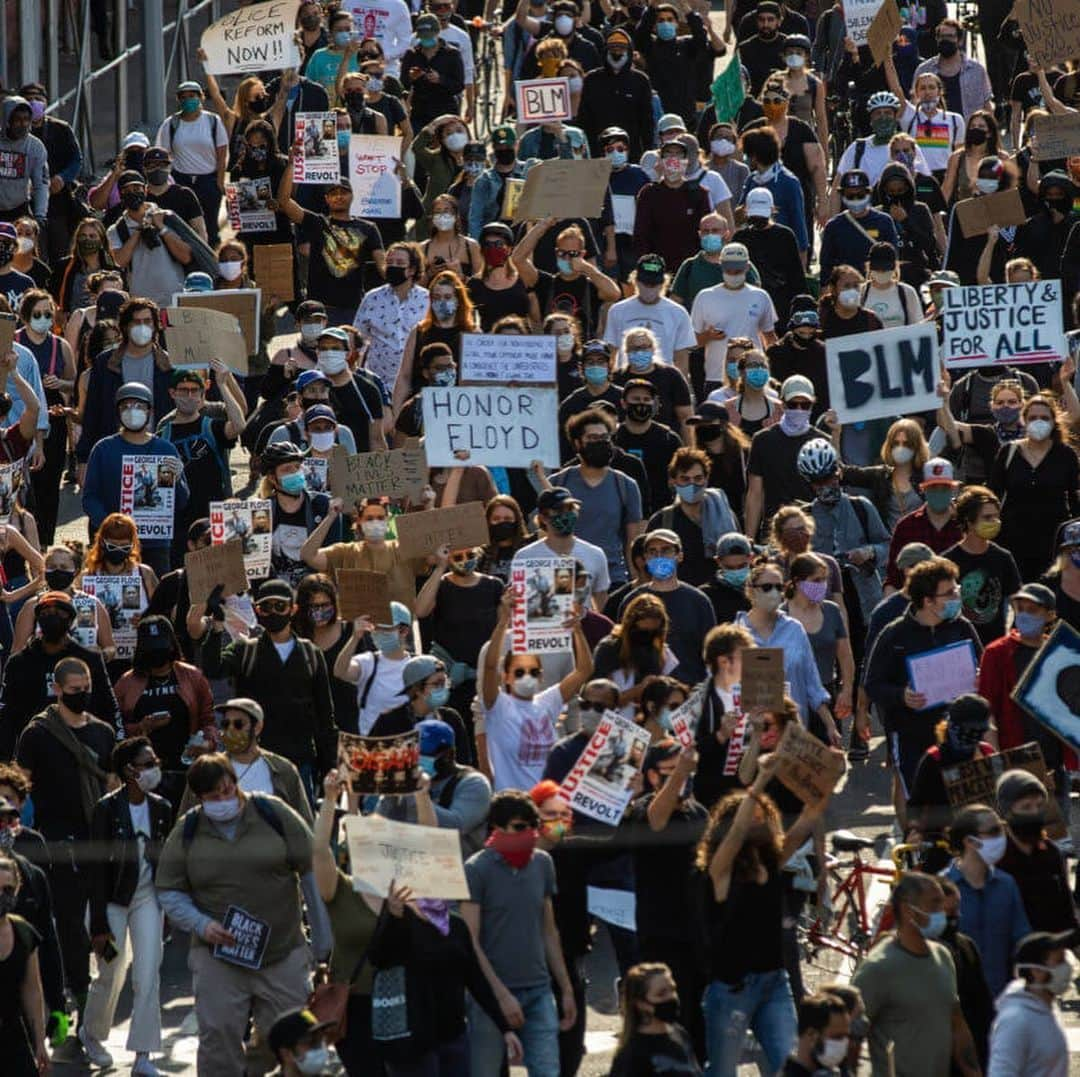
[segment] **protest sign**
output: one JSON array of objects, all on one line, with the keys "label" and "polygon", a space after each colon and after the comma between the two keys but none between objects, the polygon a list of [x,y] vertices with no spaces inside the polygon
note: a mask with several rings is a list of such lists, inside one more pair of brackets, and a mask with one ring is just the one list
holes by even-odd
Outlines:
[{"label": "protest sign", "polygon": [[69,629],[69,635],[82,647],[93,648],[97,646],[98,605],[95,598],[81,591],[77,591],[70,597],[76,612],[75,624]]},{"label": "protest sign", "polygon": [[154,455],[123,455],[121,462],[120,511],[134,519],[140,539],[167,540],[173,538],[175,493],[175,484],[184,469],[179,457]]},{"label": "protest sign", "polygon": [[343,620],[350,621],[363,616],[370,617],[375,624],[388,625],[392,623],[390,604],[389,580],[386,574],[358,569],[337,569],[336,576],[338,595],[339,615]]},{"label": "protest sign", "polygon": [[948,368],[1038,363],[1063,360],[1067,355],[1062,316],[1061,282],[1056,279],[1011,284],[977,285],[947,288],[942,291],[942,334],[941,359]]},{"label": "protest sign", "polygon": [[196,307],[217,310],[235,316],[239,322],[249,356],[257,353],[259,349],[259,325],[261,314],[261,288],[238,288],[234,289],[221,289],[203,293],[189,292],[173,293],[172,304],[179,307]]},{"label": "protest sign", "polygon": [[411,889],[415,897],[449,900],[468,900],[470,895],[463,869],[459,833],[453,828],[445,829],[393,821],[379,815],[346,815],[344,825],[354,890],[385,898],[391,882]]},{"label": "protest sign", "polygon": [[330,488],[334,496],[342,498],[346,505],[352,505],[364,498],[383,495],[391,499],[406,498],[419,502],[427,482],[427,464],[424,449],[405,449],[385,450],[349,455],[339,445],[330,461]]},{"label": "protest sign", "polygon": [[880,65],[892,52],[892,47],[903,25],[899,8],[894,3],[882,3],[874,17],[867,31],[867,42],[875,63]]},{"label": "protest sign", "polygon": [[950,805],[959,808],[972,803],[994,804],[996,800],[996,783],[1006,770],[1019,769],[1030,772],[1045,785],[1049,794],[1046,805],[1047,831],[1051,837],[1061,837],[1067,833],[1053,790],[1054,786],[1053,776],[1048,773],[1041,749],[1037,743],[1032,742],[988,756],[976,755],[969,761],[942,767],[942,774]]},{"label": "protest sign", "polygon": [[740,687],[742,709],[746,712],[759,708],[774,711],[782,710],[785,688],[784,652],[782,648],[763,648],[753,647],[740,650],[742,671]]},{"label": "protest sign", "polygon": [[590,886],[586,886],[587,896],[587,910],[590,915],[628,931],[636,932],[636,892]]},{"label": "protest sign", "polygon": [[632,779],[640,771],[650,740],[648,731],[613,711],[606,711],[596,729],[560,787],[561,794],[575,810],[608,825],[617,826],[632,795]]},{"label": "protest sign", "polygon": [[21,478],[22,462],[14,463],[0,464],[0,521],[9,521],[16,501],[16,491]]},{"label": "protest sign", "polygon": [[1080,0],[1016,0],[1011,15],[1019,22],[1029,62],[1048,69],[1059,60],[1068,59],[1080,54]]},{"label": "protest sign", "polygon": [[191,604],[195,605],[205,602],[207,597],[216,586],[223,585],[223,596],[239,594],[247,589],[248,583],[243,561],[243,544],[238,538],[219,545],[214,545],[187,552],[184,558],[184,566]]},{"label": "protest sign", "polygon": [[[845,768],[843,755],[832,750],[802,726],[798,720],[789,721],[776,751],[775,777],[806,804],[819,804],[830,796]],[[743,651],[744,658],[749,651]]]},{"label": "protest sign", "polygon": [[970,198],[956,203],[956,217],[965,238],[986,234],[991,226],[1007,227],[1021,225],[1028,219],[1018,190],[1014,188],[1010,189]]},{"label": "protest sign", "polygon": [[350,0],[341,7],[353,15],[354,34],[358,40],[374,39],[380,42],[385,52],[397,55],[403,54],[408,42],[403,41],[399,49],[393,49],[394,42],[392,38],[388,38],[388,32],[393,26],[392,16],[397,13],[383,0]]},{"label": "protest sign", "polygon": [[556,389],[524,389],[494,386],[480,387],[423,387],[422,392],[424,443],[428,467],[450,467],[468,465],[528,468],[535,459],[551,468],[559,465],[558,396]]},{"label": "protest sign", "polygon": [[1031,140],[1032,151],[1036,160],[1059,160],[1080,154],[1080,113],[1070,112],[1065,114],[1042,116],[1035,118]]},{"label": "protest sign", "polygon": [[248,352],[239,322],[234,315],[202,307],[166,307],[161,313],[169,359],[174,370],[208,369],[211,357],[221,359],[235,373],[245,377],[248,372]]},{"label": "protest sign", "polygon": [[636,198],[631,195],[616,195],[611,196],[614,227],[616,234],[632,236],[636,219]]},{"label": "protest sign", "polygon": [[452,550],[485,545],[490,541],[483,505],[479,502],[468,502],[459,505],[402,514],[395,517],[399,553],[408,559],[425,557],[441,546],[446,545]]},{"label": "protest sign", "polygon": [[271,500],[241,500],[218,501],[210,503],[211,543],[217,546],[236,538],[241,541],[247,580],[266,578],[270,573],[272,535],[271,526]]},{"label": "protest sign", "polygon": [[973,644],[969,639],[958,642],[920,653],[907,655],[906,662],[909,683],[913,692],[925,696],[926,701],[922,711],[951,702],[959,695],[975,691],[977,660]]},{"label": "protest sign", "polygon": [[397,218],[401,216],[401,184],[396,173],[397,162],[401,151],[401,141],[398,137],[353,134],[350,141],[349,158],[349,175],[352,191],[351,216],[370,219]]},{"label": "protest sign", "polygon": [[573,610],[575,558],[531,557],[515,559],[511,567],[510,583],[514,599],[511,621],[511,652],[515,654],[530,653],[540,654],[572,651],[572,631],[563,627],[563,623]]},{"label": "protest sign", "polygon": [[844,22],[848,35],[857,46],[869,45],[869,33],[879,9],[882,5],[882,0],[844,0],[843,12]]},{"label": "protest sign", "polygon": [[261,967],[270,936],[270,927],[269,923],[246,912],[237,906],[229,905],[221,925],[233,936],[234,942],[227,944],[218,943],[213,946],[212,953],[214,957],[251,970],[257,970]]},{"label": "protest sign", "polygon": [[295,39],[297,13],[301,5],[300,0],[270,0],[240,8],[210,24],[202,34],[199,44],[206,54],[202,67],[207,74],[231,75],[299,67],[301,60],[299,49]]},{"label": "protest sign", "polygon": [[696,729],[704,708],[705,692],[700,685],[694,688],[685,702],[672,713],[671,719],[672,729],[676,738],[685,749],[695,745]]},{"label": "protest sign", "polygon": [[80,587],[88,595],[98,599],[104,607],[109,617],[118,659],[129,659],[133,657],[136,638],[136,628],[145,608],[145,593],[141,575],[135,573],[128,575],[83,575]]},{"label": "protest sign", "polygon": [[514,210],[513,219],[515,223],[550,216],[596,218],[600,216],[611,171],[611,162],[605,158],[588,160],[545,160],[534,166],[527,172],[524,188]]},{"label": "protest sign", "polygon": [[499,216],[499,220],[513,220],[520,199],[525,186],[525,179],[511,176],[505,179],[502,207]]},{"label": "protest sign", "polygon": [[416,792],[421,774],[419,763],[419,734],[414,730],[393,736],[366,737],[339,731],[337,757],[338,775],[348,782],[352,792],[364,795],[404,795]]},{"label": "protest sign", "polygon": [[745,100],[747,89],[742,80],[739,58],[736,50],[732,50],[721,69],[710,86],[710,96],[715,109],[716,122],[720,123],[733,121]]},{"label": "protest sign", "polygon": [[276,228],[276,214],[269,204],[275,196],[269,176],[241,178],[225,185],[225,199],[227,215],[231,226],[238,233],[254,233],[273,232]]},{"label": "protest sign", "polygon": [[0,355],[5,355],[11,350],[17,326],[17,320],[14,314],[10,314],[5,312],[0,312]]},{"label": "protest sign", "polygon": [[826,358],[830,400],[840,423],[845,424],[936,409],[940,402],[936,394],[938,368],[936,327],[932,322],[826,339]]},{"label": "protest sign", "polygon": [[253,249],[254,274],[260,289],[267,297],[269,303],[272,297],[279,303],[294,299],[294,252],[291,244],[256,244]]},{"label": "protest sign", "polygon": [[328,478],[329,466],[329,459],[322,457],[309,456],[305,457],[301,463],[301,469],[305,478],[305,486],[309,494],[329,493],[329,482]]},{"label": "protest sign", "polygon": [[298,145],[301,150],[294,155],[293,170],[294,183],[307,183],[319,185],[330,185],[340,181],[340,156],[337,139],[337,115],[332,112],[303,112],[296,115],[294,145]]},{"label": "protest sign", "polygon": [[497,383],[503,385],[529,383],[554,385],[556,381],[556,356],[555,337],[551,335],[516,335],[468,333],[461,336],[460,370],[457,384],[462,386],[483,383]]},{"label": "protest sign", "polygon": [[1060,620],[1027,667],[1012,693],[1012,699],[1067,744],[1080,752],[1080,633],[1064,620]]},{"label": "protest sign", "polygon": [[516,119],[519,124],[539,124],[570,120],[573,116],[569,83],[568,78],[543,78],[527,80],[518,80],[515,84]]}]

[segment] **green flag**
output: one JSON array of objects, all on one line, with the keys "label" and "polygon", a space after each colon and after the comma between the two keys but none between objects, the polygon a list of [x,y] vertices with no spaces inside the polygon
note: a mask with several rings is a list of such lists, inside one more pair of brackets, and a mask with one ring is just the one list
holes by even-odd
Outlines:
[{"label": "green flag", "polygon": [[725,66],[712,83],[711,92],[716,114],[716,122],[729,122],[733,120],[745,99],[745,93],[737,53],[733,52]]}]

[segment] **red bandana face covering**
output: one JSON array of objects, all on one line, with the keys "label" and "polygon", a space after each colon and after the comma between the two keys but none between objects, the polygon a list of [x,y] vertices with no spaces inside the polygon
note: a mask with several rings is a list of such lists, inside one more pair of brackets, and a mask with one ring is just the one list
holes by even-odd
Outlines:
[{"label": "red bandana face covering", "polygon": [[484,845],[493,849],[502,856],[509,866],[519,870],[526,866],[532,857],[538,837],[538,832],[535,828],[517,832],[493,830]]}]

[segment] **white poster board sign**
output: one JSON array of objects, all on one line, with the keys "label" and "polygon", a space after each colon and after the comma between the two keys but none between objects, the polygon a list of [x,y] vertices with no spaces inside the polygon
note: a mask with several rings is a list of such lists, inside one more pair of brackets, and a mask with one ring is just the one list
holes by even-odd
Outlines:
[{"label": "white poster board sign", "polygon": [[573,558],[537,557],[514,559],[511,570],[511,585],[514,601],[511,623],[511,652],[517,654],[540,654],[572,651],[572,631],[564,627],[564,622],[573,610],[575,563]]},{"label": "white poster board sign", "polygon": [[202,34],[200,43],[207,56],[203,66],[206,74],[231,75],[298,67],[301,61],[299,49],[294,37],[300,0],[270,0],[238,9],[211,24]]},{"label": "white poster board sign", "polygon": [[121,465],[120,511],[134,519],[139,539],[170,540],[173,536],[176,480],[183,474],[183,465],[179,457],[158,455],[130,455],[124,454]]},{"label": "white poster board sign", "polygon": [[294,156],[293,175],[294,183],[306,183],[326,185],[340,182],[340,157],[337,140],[337,115],[331,112],[297,113],[295,125],[295,142],[300,145],[301,151]]},{"label": "white poster board sign", "polygon": [[650,740],[648,731],[613,711],[606,711],[575,764],[562,783],[560,792],[574,810],[611,826],[617,827],[633,794],[632,785],[634,777],[641,769]]},{"label": "white poster board sign", "polygon": [[402,141],[397,137],[352,134],[350,142],[348,177],[352,190],[351,216],[370,219],[396,218],[401,216],[401,185],[395,171]]},{"label": "white poster board sign", "polygon": [[461,336],[461,362],[458,384],[493,383],[504,385],[523,383],[556,384],[556,338],[551,335],[519,336],[515,335],[466,333]]},{"label": "white poster board sign", "polygon": [[879,9],[882,5],[882,0],[844,0],[843,13],[847,34],[857,46],[867,45],[869,41],[869,30]]},{"label": "white poster board sign", "polygon": [[538,124],[570,120],[573,115],[569,83],[568,78],[550,78],[546,79],[518,80],[515,84],[515,95],[517,122],[524,124]]}]

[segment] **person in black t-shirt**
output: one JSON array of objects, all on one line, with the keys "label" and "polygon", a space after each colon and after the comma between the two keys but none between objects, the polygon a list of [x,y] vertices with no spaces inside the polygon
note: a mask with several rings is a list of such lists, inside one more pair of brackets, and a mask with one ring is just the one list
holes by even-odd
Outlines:
[{"label": "person in black t-shirt", "polygon": [[631,378],[622,387],[622,407],[626,417],[617,427],[613,439],[617,446],[638,459],[644,466],[648,480],[650,496],[643,510],[649,513],[659,512],[668,501],[667,465],[672,456],[682,445],[680,438],[667,426],[654,420],[658,396],[651,381],[641,378]]},{"label": "person in black t-shirt", "polygon": [[722,536],[717,544],[715,557],[716,567],[715,578],[702,585],[701,590],[712,603],[717,624],[734,622],[736,614],[750,609],[750,603],[745,591],[753,549],[748,539],[740,533],[732,532]]},{"label": "person in black t-shirt", "polygon": [[[667,965],[656,963],[641,963],[629,969],[621,984],[621,1006],[623,1021],[618,1048],[610,1072],[610,1077],[652,1077],[661,1073],[682,1074],[692,1077],[702,1074],[685,1029],[678,1023],[681,1013],[679,990],[686,990],[676,983]],[[692,1004],[687,1007],[688,1012],[697,1008]]]}]

